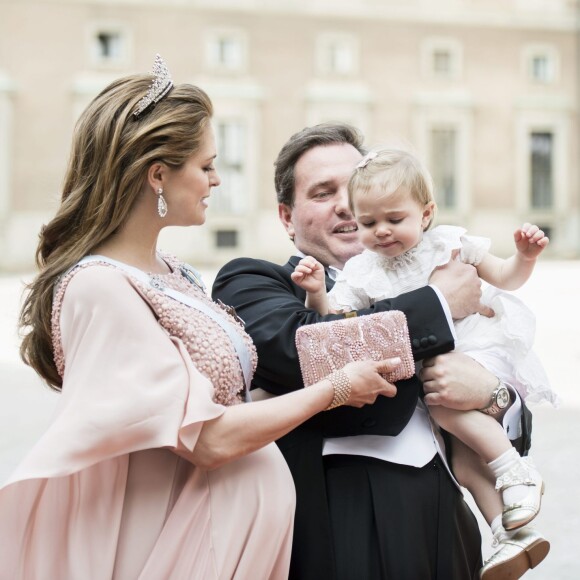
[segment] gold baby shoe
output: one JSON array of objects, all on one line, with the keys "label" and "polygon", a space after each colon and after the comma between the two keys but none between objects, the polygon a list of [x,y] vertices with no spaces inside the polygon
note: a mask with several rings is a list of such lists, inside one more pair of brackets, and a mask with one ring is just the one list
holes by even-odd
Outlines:
[{"label": "gold baby shoe", "polygon": [[527,527],[516,532],[509,538],[505,537],[499,544],[500,548],[486,561],[480,572],[480,580],[517,580],[530,569],[535,567],[544,560],[550,549],[550,544],[535,528]]},{"label": "gold baby shoe", "polygon": [[541,498],[544,492],[545,487],[541,476],[535,467],[530,457],[522,457],[520,462],[506,473],[497,479],[496,484],[496,490],[502,492],[509,487],[521,485],[528,486],[528,492],[523,500],[504,507],[502,515],[502,524],[505,530],[514,530],[522,527],[531,522],[539,512],[541,504]]}]

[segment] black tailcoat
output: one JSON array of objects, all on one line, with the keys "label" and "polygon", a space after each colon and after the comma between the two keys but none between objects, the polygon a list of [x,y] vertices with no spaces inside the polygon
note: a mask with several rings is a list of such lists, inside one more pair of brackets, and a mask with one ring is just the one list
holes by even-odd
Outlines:
[{"label": "black tailcoat", "polygon": [[[318,414],[277,441],[293,475],[297,493],[297,500],[292,561],[290,577],[302,580],[333,579],[334,562],[327,503],[322,448],[324,438],[363,434],[396,435],[404,428],[414,411],[421,386],[417,377],[397,383],[398,394],[393,398],[379,397],[375,403],[362,408],[342,407]],[[235,308],[258,349],[258,367],[251,386],[280,395],[303,387],[295,343],[295,331],[302,325],[340,318],[344,315],[321,315],[305,307],[305,292],[293,283],[290,276],[300,258],[294,256],[283,266],[261,260],[241,258],[226,264],[217,275],[213,288],[213,297]],[[402,310],[406,315],[415,359],[419,360],[453,350],[453,337],[440,302],[433,288],[425,287],[375,304],[371,308],[358,311],[359,315],[388,310]],[[479,538],[478,530],[471,530],[476,534],[475,541]],[[333,283],[327,277],[327,288]]]}]

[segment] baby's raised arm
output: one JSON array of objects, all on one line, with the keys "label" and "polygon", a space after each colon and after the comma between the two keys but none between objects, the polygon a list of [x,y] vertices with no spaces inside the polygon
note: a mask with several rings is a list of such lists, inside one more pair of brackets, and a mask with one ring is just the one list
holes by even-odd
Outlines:
[{"label": "baby's raised arm", "polygon": [[549,239],[539,227],[532,224],[526,223],[514,232],[514,239],[516,247],[516,253],[505,260],[488,253],[485,256],[477,267],[478,274],[485,281],[503,290],[515,290],[521,287],[530,277],[534,269],[537,258],[549,243]]},{"label": "baby's raised arm", "polygon": [[305,305],[309,308],[316,310],[319,314],[324,315],[329,314],[329,306],[325,283],[325,273],[323,265],[312,257],[308,256],[301,260],[291,275],[293,282],[305,290],[307,294]]}]

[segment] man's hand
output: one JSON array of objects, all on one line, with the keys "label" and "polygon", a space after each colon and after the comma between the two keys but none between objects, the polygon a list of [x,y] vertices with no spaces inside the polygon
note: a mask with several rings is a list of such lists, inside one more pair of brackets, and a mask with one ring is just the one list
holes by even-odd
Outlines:
[{"label": "man's hand", "polygon": [[424,401],[428,405],[439,405],[458,410],[469,410],[485,408],[489,403],[492,394],[498,383],[497,377],[483,367],[468,355],[458,352],[449,352],[423,361],[423,367],[418,376],[422,379],[425,395]]},{"label": "man's hand", "polygon": [[474,266],[452,259],[449,263],[436,269],[431,275],[428,283],[437,287],[445,298],[449,306],[452,318],[458,320],[475,313],[479,313],[490,318],[495,312],[489,307],[481,303],[481,281]]}]

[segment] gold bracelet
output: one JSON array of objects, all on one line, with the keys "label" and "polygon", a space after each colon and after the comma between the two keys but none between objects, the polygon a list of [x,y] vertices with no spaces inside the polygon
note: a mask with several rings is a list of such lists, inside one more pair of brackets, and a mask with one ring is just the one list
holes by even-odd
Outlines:
[{"label": "gold bracelet", "polygon": [[352,386],[347,374],[342,370],[336,370],[327,377],[330,381],[333,387],[334,391],[332,402],[325,410],[329,410],[345,404],[348,400],[350,396]]}]

